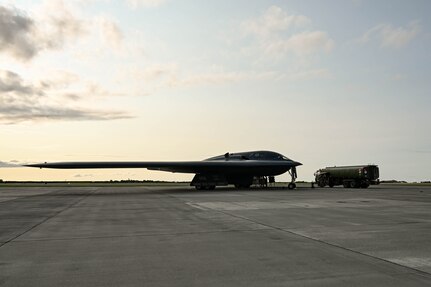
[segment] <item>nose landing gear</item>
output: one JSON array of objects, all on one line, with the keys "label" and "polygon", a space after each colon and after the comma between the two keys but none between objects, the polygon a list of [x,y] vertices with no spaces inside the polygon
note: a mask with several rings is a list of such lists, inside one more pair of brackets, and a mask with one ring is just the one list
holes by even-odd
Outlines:
[{"label": "nose landing gear", "polygon": [[296,167],[292,167],[291,170],[288,171],[291,177],[291,181],[288,185],[288,189],[295,189],[296,187],[296,183],[295,183],[297,176]]}]

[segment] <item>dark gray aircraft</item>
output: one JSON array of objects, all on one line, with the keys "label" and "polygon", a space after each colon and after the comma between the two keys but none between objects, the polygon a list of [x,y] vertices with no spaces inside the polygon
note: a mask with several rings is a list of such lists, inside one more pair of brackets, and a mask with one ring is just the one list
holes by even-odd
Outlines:
[{"label": "dark gray aircraft", "polygon": [[289,190],[296,187],[295,181],[297,176],[296,167],[303,164],[292,160],[278,153],[270,151],[251,151],[249,152],[227,153],[223,155],[212,157],[202,161],[152,162],[154,161],[142,162],[62,162],[31,164],[25,166],[43,168],[70,169],[91,169],[114,168],[146,168],[149,170],[156,170],[183,173],[192,173],[196,174],[191,183],[197,189],[213,189],[217,186],[221,186],[231,184],[238,188],[247,188],[251,186],[255,177],[259,177],[274,176],[282,174],[288,171],[291,176],[291,181],[288,186]]}]

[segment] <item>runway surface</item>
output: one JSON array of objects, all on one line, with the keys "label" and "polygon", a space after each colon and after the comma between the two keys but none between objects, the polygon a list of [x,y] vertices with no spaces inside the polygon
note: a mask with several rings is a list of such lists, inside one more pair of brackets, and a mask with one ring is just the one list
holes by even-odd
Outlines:
[{"label": "runway surface", "polygon": [[249,190],[217,189],[213,191],[196,191],[187,187],[140,186],[130,187],[49,187],[0,188],[0,286],[412,286],[431,286],[431,187],[410,187],[378,186],[367,189],[319,188],[300,187],[296,190]]}]

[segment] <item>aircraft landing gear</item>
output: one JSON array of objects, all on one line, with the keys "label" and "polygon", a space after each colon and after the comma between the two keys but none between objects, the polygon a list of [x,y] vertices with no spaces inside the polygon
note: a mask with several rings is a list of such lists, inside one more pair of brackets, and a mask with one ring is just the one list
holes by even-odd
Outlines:
[{"label": "aircraft landing gear", "polygon": [[288,185],[288,189],[295,189],[296,187],[296,183],[295,183],[297,176],[296,167],[292,167],[290,171],[288,171],[291,177],[291,181]]},{"label": "aircraft landing gear", "polygon": [[196,185],[195,188],[197,190],[214,190],[216,186],[214,185]]}]

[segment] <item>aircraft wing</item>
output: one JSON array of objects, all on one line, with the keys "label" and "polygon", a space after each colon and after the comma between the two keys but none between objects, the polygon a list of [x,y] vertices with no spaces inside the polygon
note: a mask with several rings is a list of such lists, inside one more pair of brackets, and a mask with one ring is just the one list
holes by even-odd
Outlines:
[{"label": "aircraft wing", "polygon": [[187,173],[236,173],[249,172],[255,170],[277,168],[283,168],[288,169],[302,164],[294,161],[274,161],[270,160],[266,161],[262,160],[242,160],[240,161],[186,161],[164,162],[154,162],[150,161],[142,162],[134,161],[136,162],[58,162],[46,163],[30,164],[25,166],[43,168],[66,169],[97,169],[120,168],[145,168],[151,170],[156,170],[172,172]]}]

